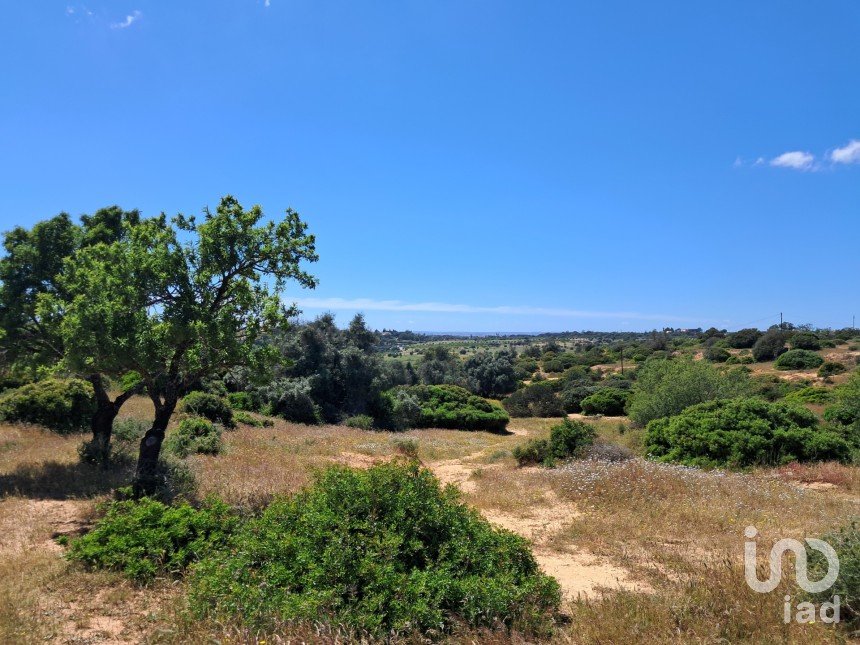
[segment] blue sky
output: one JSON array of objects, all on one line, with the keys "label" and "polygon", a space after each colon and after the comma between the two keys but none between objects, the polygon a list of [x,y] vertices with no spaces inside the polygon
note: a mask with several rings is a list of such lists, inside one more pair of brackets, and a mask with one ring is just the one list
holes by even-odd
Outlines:
[{"label": "blue sky", "polygon": [[309,316],[332,309],[341,321],[361,309],[373,326],[422,330],[533,331],[772,324],[783,310],[788,320],[841,328],[860,310],[860,2],[843,1],[591,2],[241,0],[194,2],[132,0],[5,3],[0,31],[0,229],[26,225],[64,210],[76,215],[115,203],[151,214],[199,211],[227,192],[274,215],[291,205],[318,236],[320,286],[314,292],[290,291]]}]

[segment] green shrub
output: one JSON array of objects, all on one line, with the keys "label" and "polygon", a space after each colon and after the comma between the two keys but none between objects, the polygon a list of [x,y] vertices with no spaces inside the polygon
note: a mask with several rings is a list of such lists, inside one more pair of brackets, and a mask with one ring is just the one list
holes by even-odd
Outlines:
[{"label": "green shrub", "polygon": [[116,419],[113,424],[112,430],[112,434],[114,441],[122,443],[132,444],[140,441],[150,426],[147,422],[134,418],[125,418],[121,419]]},{"label": "green shrub", "polygon": [[[566,384],[559,395],[560,402],[564,412],[571,413],[578,413],[582,412],[582,402],[588,397],[598,391],[601,387],[589,381],[580,381],[578,382]],[[553,415],[557,417],[562,415]]]},{"label": "green shrub", "polygon": [[229,428],[236,427],[233,418],[233,411],[224,399],[212,394],[198,391],[194,391],[185,396],[182,400],[182,410],[189,414],[202,417]]},{"label": "green shrub", "polygon": [[731,355],[726,359],[725,363],[729,365],[744,365],[751,364],[755,363],[755,359],[750,355]]},{"label": "green shrub", "polygon": [[252,415],[245,411],[240,410],[233,413],[233,417],[236,422],[253,427],[272,427],[274,424],[272,420],[265,418],[261,419]]},{"label": "green shrub", "polygon": [[98,521],[91,531],[73,542],[68,553],[69,558],[91,567],[119,571],[138,582],[149,582],[158,574],[180,575],[190,563],[200,559],[225,543],[228,536],[237,529],[239,521],[226,505],[211,499],[198,510],[186,503],[170,506],[149,498],[138,500],[117,501],[109,505],[106,515]]},{"label": "green shrub", "polygon": [[436,639],[456,625],[479,627],[503,624],[530,632],[546,632],[560,603],[559,584],[541,572],[524,539],[488,523],[479,513],[462,503],[454,487],[442,488],[433,474],[415,464],[391,464],[361,470],[333,467],[318,475],[315,484],[292,498],[275,502],[232,538],[231,547],[214,553],[194,566],[189,585],[189,607],[196,616],[217,621],[237,621],[253,629],[269,629],[283,621],[330,621],[383,638],[419,632]]},{"label": "green shrub", "polygon": [[432,427],[467,430],[484,430],[492,432],[500,432],[504,430],[509,420],[508,414],[501,408],[482,398],[472,394],[463,388],[452,385],[418,385],[417,386],[398,388],[414,398],[420,407],[420,412],[412,427],[420,428]]},{"label": "green shrub", "polygon": [[845,439],[837,433],[819,428],[817,419],[813,413],[803,408],[770,403],[757,399],[735,399],[714,401],[696,405],[673,417],[655,420],[649,423],[646,429],[647,452],[661,461],[673,462],[702,467],[743,467],[755,465],[780,465],[791,461],[848,460],[850,456],[850,447]]},{"label": "green shrub", "polygon": [[785,397],[785,401],[791,403],[821,405],[833,402],[836,398],[832,389],[821,387],[807,387],[788,393]]},{"label": "green shrub", "polygon": [[748,349],[753,347],[756,342],[763,334],[758,329],[752,328],[745,328],[733,333],[729,335],[727,341],[729,346],[736,349]]},{"label": "green shrub", "polygon": [[821,350],[821,342],[817,336],[817,335],[811,332],[797,332],[790,338],[789,343],[792,349],[815,350]]},{"label": "green shrub", "polygon": [[319,424],[322,420],[322,414],[320,408],[315,401],[311,393],[311,384],[309,378],[295,378],[291,379],[280,379],[271,384],[264,393],[264,398],[270,401],[270,412],[292,422],[301,423],[312,425]]},{"label": "green shrub", "polygon": [[582,400],[581,407],[584,413],[589,415],[600,414],[608,416],[619,416],[623,415],[629,392],[623,389],[607,387],[601,389]]},{"label": "green shrub", "polygon": [[551,429],[549,439],[534,439],[515,447],[512,454],[520,466],[535,464],[541,464],[547,467],[552,467],[559,461],[581,456],[584,450],[593,444],[596,434],[592,425],[577,420],[566,419],[561,423]]},{"label": "green shrub", "polygon": [[219,454],[223,446],[220,428],[208,420],[200,417],[190,417],[181,420],[175,432],[169,435],[165,440],[163,446],[164,450],[181,458],[197,453],[202,454]]},{"label": "green shrub", "polygon": [[853,375],[847,382],[834,388],[834,393],[838,402],[824,411],[824,419],[830,422],[845,426],[849,426],[853,424],[860,424],[860,373]]},{"label": "green shrub", "polygon": [[349,427],[366,430],[372,430],[374,425],[374,418],[368,415],[357,415],[347,418],[344,423],[344,424]]},{"label": "green shrub", "polygon": [[[855,521],[849,525],[825,535],[821,538],[834,549],[839,561],[839,573],[833,586],[822,593],[810,595],[810,599],[819,602],[832,601],[834,594],[840,597],[840,618],[847,627],[856,629],[860,623],[860,525]],[[828,564],[822,553],[807,546],[808,564],[808,576],[810,580],[820,580],[827,574]]]},{"label": "green shrub", "polygon": [[785,345],[789,335],[786,331],[776,327],[770,329],[756,341],[752,348],[752,354],[756,361],[763,362],[774,360],[780,355],[786,351]]},{"label": "green shrub", "polygon": [[711,346],[704,351],[704,358],[712,362],[719,363],[725,363],[732,355],[724,348],[716,346]]},{"label": "green shrub", "polygon": [[513,393],[502,401],[502,405],[512,417],[561,417],[565,415],[561,400],[557,393],[559,386],[559,381],[543,381],[536,382]]},{"label": "green shrub", "polygon": [[832,361],[825,361],[818,370],[818,376],[824,378],[844,373],[847,369],[843,363]]},{"label": "green shrub", "polygon": [[820,366],[824,363],[824,359],[818,354],[812,351],[801,349],[792,349],[779,356],[775,364],[776,369],[783,370],[800,370],[813,369]]},{"label": "green shrub", "polygon": [[91,385],[85,381],[75,379],[69,380],[49,379],[25,385],[3,393],[0,399],[0,418],[10,422],[30,423],[44,426],[61,434],[85,430],[89,428],[96,407]]},{"label": "green shrub", "polygon": [[253,398],[249,392],[231,392],[227,394],[227,401],[230,408],[236,411],[245,411],[256,412],[260,408],[255,403]]},{"label": "green shrub", "polygon": [[642,426],[652,420],[677,414],[692,405],[712,400],[750,395],[749,377],[741,367],[727,371],[722,371],[708,362],[687,360],[657,360],[651,359],[640,368],[632,390],[627,408],[630,418]]}]

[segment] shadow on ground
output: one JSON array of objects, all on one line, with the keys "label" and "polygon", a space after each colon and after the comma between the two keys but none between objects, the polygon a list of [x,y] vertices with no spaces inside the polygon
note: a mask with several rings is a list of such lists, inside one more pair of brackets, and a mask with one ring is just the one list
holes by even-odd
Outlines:
[{"label": "shadow on ground", "polygon": [[0,497],[14,495],[36,499],[47,499],[60,500],[91,497],[108,493],[119,487],[128,485],[132,480],[134,472],[134,463],[129,460],[114,464],[107,468],[92,464],[79,462],[63,462],[50,461],[37,464],[21,464],[13,472],[0,474]]}]

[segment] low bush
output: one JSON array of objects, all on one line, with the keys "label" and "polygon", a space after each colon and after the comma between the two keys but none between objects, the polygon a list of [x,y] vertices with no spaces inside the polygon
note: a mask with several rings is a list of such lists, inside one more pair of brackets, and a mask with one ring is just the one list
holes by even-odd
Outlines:
[{"label": "low bush", "polygon": [[319,424],[322,420],[322,414],[320,408],[314,400],[310,390],[312,390],[310,380],[306,378],[295,378],[293,379],[279,379],[268,386],[264,392],[264,398],[269,401],[267,413],[280,416],[289,421],[312,425]]},{"label": "low bush", "polygon": [[851,451],[848,442],[838,433],[819,428],[816,416],[804,408],[770,403],[757,399],[735,399],[714,401],[692,406],[677,416],[651,421],[646,428],[646,451],[658,460],[702,467],[729,467],[738,468],[756,465],[780,465],[793,461],[822,461],[829,460],[848,461]]},{"label": "low bush", "polygon": [[774,360],[787,350],[785,346],[789,333],[782,329],[774,327],[770,329],[756,341],[752,348],[752,354],[756,361],[763,362]]},{"label": "low bush", "polygon": [[227,394],[227,401],[230,408],[236,411],[244,411],[255,412],[259,411],[259,406],[255,405],[254,399],[250,393],[246,392],[231,392]]},{"label": "low bush", "polygon": [[0,399],[0,418],[10,422],[30,423],[40,425],[62,434],[85,430],[89,428],[96,407],[91,385],[85,381],[74,379],[70,380],[48,379],[28,384],[3,393]]},{"label": "low bush", "polygon": [[790,392],[785,397],[786,402],[801,404],[806,404],[821,405],[833,402],[836,398],[832,389],[821,387],[806,387],[801,389]]},{"label": "low bush", "polygon": [[752,328],[745,328],[733,333],[728,336],[727,342],[730,347],[737,349],[747,349],[752,348],[755,343],[763,334],[758,329]]},{"label": "low bush", "polygon": [[113,421],[112,434],[114,441],[122,443],[131,444],[139,442],[149,428],[150,424],[142,420],[134,418],[124,418]]},{"label": "low bush", "polygon": [[140,500],[117,501],[109,505],[106,515],[98,521],[90,532],[72,542],[68,557],[89,567],[118,571],[140,583],[149,582],[158,575],[175,575],[183,573],[187,566],[224,544],[228,536],[238,528],[239,520],[225,504],[211,499],[198,510],[184,502],[172,507],[147,497]]},{"label": "low bush", "polygon": [[457,625],[476,627],[505,625],[533,633],[547,633],[560,602],[559,583],[541,572],[524,538],[493,526],[461,501],[454,487],[442,488],[432,473],[416,464],[391,463],[362,470],[333,467],[318,475],[315,484],[289,499],[273,503],[232,538],[230,547],[216,552],[195,565],[189,581],[189,607],[196,616],[212,620],[237,622],[256,630],[270,629],[284,621],[328,621],[383,638],[418,634],[437,639]]},{"label": "low bush", "polygon": [[716,346],[712,346],[704,351],[704,358],[712,362],[719,363],[724,363],[732,356],[729,351],[721,347]]},{"label": "low bush", "polygon": [[273,421],[269,419],[256,417],[245,411],[241,410],[234,412],[233,418],[235,422],[254,427],[271,427],[274,425]]},{"label": "low bush", "polygon": [[627,390],[616,388],[608,387],[599,389],[599,390],[582,400],[581,407],[584,413],[589,415],[600,414],[608,416],[623,416],[629,393]]},{"label": "low bush", "polygon": [[516,391],[502,401],[504,407],[512,417],[561,417],[565,415],[561,400],[558,395],[558,381],[540,381]]},{"label": "low bush", "polygon": [[820,367],[818,371],[818,376],[824,378],[844,373],[847,369],[843,363],[832,361],[825,361]]},{"label": "low bush", "polygon": [[790,338],[789,343],[792,349],[815,350],[821,350],[821,342],[816,334],[809,332],[797,332]]},{"label": "low bush", "polygon": [[185,396],[182,400],[182,410],[191,415],[202,417],[229,428],[236,427],[233,418],[233,412],[226,400],[213,394],[198,391],[194,391]]},{"label": "low bush", "polygon": [[366,430],[372,430],[374,425],[374,418],[368,415],[357,415],[348,418],[344,421],[344,425],[354,428]]},{"label": "low bush", "polygon": [[[839,573],[833,586],[821,593],[809,595],[811,600],[819,602],[830,602],[836,594],[840,599],[840,618],[849,629],[857,629],[860,624],[860,524],[855,521],[850,524],[823,536],[822,539],[835,550],[839,563]],[[827,574],[829,566],[826,559],[820,551],[807,547],[808,563],[808,576],[810,580],[820,580]]]},{"label": "low bush", "polygon": [[220,427],[206,419],[198,417],[190,417],[181,420],[176,430],[165,439],[163,446],[164,450],[182,459],[190,454],[219,454],[223,447]]},{"label": "low bush", "polygon": [[411,427],[421,428],[432,427],[467,430],[483,430],[493,432],[503,432],[510,418],[504,409],[482,398],[472,394],[463,388],[453,385],[418,385],[399,389],[415,399],[420,407],[420,412]]},{"label": "low bush", "polygon": [[566,419],[561,423],[551,429],[549,438],[543,439],[534,439],[514,448],[513,455],[520,466],[536,464],[541,464],[547,467],[552,467],[559,461],[581,456],[587,448],[593,444],[596,434],[592,425],[576,420]]},{"label": "low bush", "polygon": [[783,370],[802,370],[818,368],[824,363],[824,359],[818,354],[812,351],[801,349],[792,349],[779,356],[775,364],[776,369]]}]

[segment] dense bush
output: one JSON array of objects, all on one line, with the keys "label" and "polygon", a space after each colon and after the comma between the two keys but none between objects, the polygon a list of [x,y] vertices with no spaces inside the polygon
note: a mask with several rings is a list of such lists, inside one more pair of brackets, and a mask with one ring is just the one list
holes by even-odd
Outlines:
[{"label": "dense bush", "polygon": [[834,393],[837,399],[837,403],[824,411],[824,417],[827,421],[844,426],[860,425],[860,373],[852,376],[850,380],[834,389]]},{"label": "dense bush", "polygon": [[29,384],[6,392],[0,397],[0,418],[10,422],[31,423],[41,425],[60,433],[80,431],[89,428],[96,407],[91,384],[77,379],[69,380],[49,379]]},{"label": "dense bush", "polygon": [[349,417],[343,422],[345,426],[365,430],[372,430],[374,426],[374,418],[368,415],[358,415]]},{"label": "dense bush", "polygon": [[517,378],[514,365],[515,354],[507,351],[493,353],[482,351],[473,355],[466,360],[463,368],[466,386],[474,393],[482,397],[499,398],[514,391],[517,386]]},{"label": "dense bush", "polygon": [[628,414],[634,422],[644,425],[650,421],[679,413],[689,406],[711,400],[744,396],[750,393],[749,378],[741,367],[725,372],[704,361],[680,360],[658,360],[650,359],[639,369],[627,407]]},{"label": "dense bush", "polygon": [[595,436],[595,429],[590,425],[581,421],[566,419],[561,423],[551,429],[549,439],[534,439],[514,448],[513,455],[520,466],[535,464],[541,464],[548,467],[552,467],[559,461],[581,456],[586,449],[593,444]]},{"label": "dense bush", "polygon": [[803,408],[770,403],[757,399],[734,399],[708,402],[694,406],[675,416],[650,422],[646,429],[647,452],[662,461],[677,462],[692,466],[713,467],[743,467],[755,465],[780,465],[791,461],[848,460],[850,456],[850,447],[847,441],[837,433],[819,428],[817,419],[813,413]]},{"label": "dense bush", "polygon": [[227,401],[231,409],[238,411],[246,411],[255,412],[259,410],[259,406],[255,404],[254,399],[250,393],[246,392],[232,392],[227,394]]},{"label": "dense bush", "polygon": [[266,390],[267,398],[270,402],[268,406],[268,412],[293,422],[315,425],[321,422],[322,414],[312,395],[311,382],[306,378],[297,378],[295,379],[280,379],[272,383]]},{"label": "dense bush", "polygon": [[502,624],[530,631],[543,631],[550,625],[561,598],[557,582],[540,571],[524,539],[488,523],[479,513],[462,503],[453,487],[443,488],[429,471],[416,465],[384,464],[364,470],[332,468],[319,475],[314,485],[290,499],[276,502],[232,538],[233,547],[214,553],[195,566],[189,584],[191,609],[198,617],[240,622],[254,629],[271,629],[276,623],[293,620],[328,621],[354,628],[378,637],[420,633],[437,638],[457,624],[479,627]]},{"label": "dense bush", "polygon": [[256,417],[245,411],[239,410],[234,413],[234,420],[239,423],[253,427],[271,427],[274,425],[273,421],[269,419]]},{"label": "dense bush", "polygon": [[813,387],[811,386],[789,392],[785,397],[785,401],[793,403],[821,405],[835,401],[835,395],[832,389],[821,387]]},{"label": "dense bush", "polygon": [[758,329],[752,328],[745,328],[731,334],[727,337],[727,342],[730,347],[737,349],[748,349],[753,347],[756,342],[763,334]]},{"label": "dense bush", "polygon": [[[848,628],[856,629],[860,623],[860,525],[855,521],[837,530],[825,535],[821,538],[835,550],[839,563],[839,573],[833,586],[823,592],[811,596],[812,600],[819,602],[829,602],[833,600],[833,596],[838,595],[840,599],[840,618]],[[820,580],[828,573],[828,562],[820,551],[807,547],[808,563],[808,576],[810,580]]]},{"label": "dense bush", "polygon": [[224,544],[227,538],[238,526],[238,519],[225,504],[210,499],[201,509],[195,509],[187,503],[169,506],[148,497],[137,501],[122,501],[111,503],[106,514],[91,531],[72,543],[68,557],[91,567],[118,571],[139,582],[149,582],[158,574],[181,574],[191,562],[198,560]]},{"label": "dense bush", "polygon": [[181,420],[176,430],[165,439],[163,449],[167,452],[182,458],[192,454],[219,454],[223,447],[220,427],[214,424],[207,419],[199,417],[189,417]]},{"label": "dense bush", "polygon": [[453,385],[420,385],[401,388],[404,392],[414,398],[420,407],[420,412],[413,422],[411,427],[434,427],[467,430],[484,430],[494,432],[502,432],[510,419],[505,410],[474,394],[463,388]]},{"label": "dense bush", "polygon": [[230,428],[235,426],[233,419],[233,411],[225,399],[209,393],[198,391],[194,391],[185,396],[182,400],[182,410],[187,413],[196,416],[203,417],[215,423],[219,423],[224,426]]},{"label": "dense bush", "polygon": [[832,361],[825,361],[818,370],[818,376],[824,378],[844,373],[847,369],[843,363]]},{"label": "dense bush", "polygon": [[792,349],[815,350],[821,350],[821,342],[816,334],[809,332],[797,332],[789,339],[789,343]]},{"label": "dense bush", "polygon": [[818,354],[812,351],[801,349],[792,349],[779,356],[775,363],[776,369],[783,370],[801,370],[818,368],[824,363],[824,359]]},{"label": "dense bush", "polygon": [[752,354],[756,361],[763,362],[774,360],[787,350],[785,346],[789,334],[786,331],[779,328],[771,328],[755,342],[752,348]]},{"label": "dense bush", "polygon": [[502,401],[502,404],[512,417],[561,417],[565,415],[561,400],[558,395],[558,381],[541,381],[520,389],[513,393]]},{"label": "dense bush", "polygon": [[600,389],[594,393],[582,400],[581,407],[584,413],[589,415],[600,414],[608,416],[623,416],[629,393],[627,390],[610,387],[606,387]]},{"label": "dense bush", "polygon": [[712,362],[719,363],[725,363],[731,356],[729,351],[721,347],[715,346],[711,346],[704,351],[704,358]]}]

